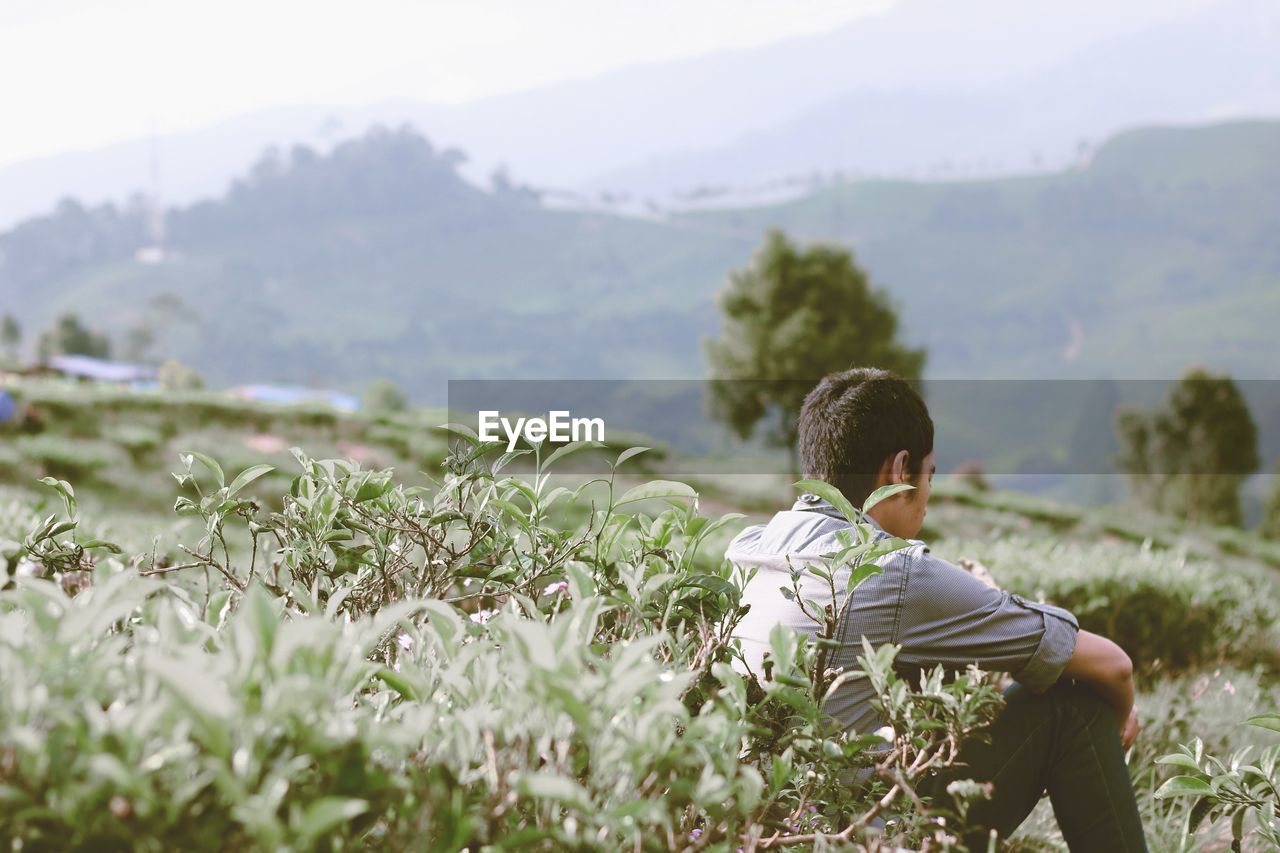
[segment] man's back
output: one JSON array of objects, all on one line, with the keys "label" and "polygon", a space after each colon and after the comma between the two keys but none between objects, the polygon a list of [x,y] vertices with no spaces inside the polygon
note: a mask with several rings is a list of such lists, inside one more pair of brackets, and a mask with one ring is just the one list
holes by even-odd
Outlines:
[{"label": "man's back", "polygon": [[[1074,650],[1078,622],[1066,610],[1030,602],[983,584],[962,569],[932,555],[923,541],[909,540],[910,546],[877,560],[883,571],[868,578],[857,587],[835,638],[841,645],[833,654],[830,665],[848,670],[856,668],[864,636],[874,647],[888,643],[901,644],[896,666],[906,675],[939,664],[960,669],[972,662],[984,668],[1012,673],[1019,682],[1037,693],[1053,685]],[[743,595],[750,609],[734,633],[741,641],[747,666],[760,678],[772,628],[780,624],[812,638],[820,627],[780,590],[791,588],[791,569],[821,564],[821,557],[841,549],[836,534],[852,526],[829,503],[806,494],[790,510],[777,513],[768,524],[746,528],[730,545],[726,556],[737,565],[758,570]],[[866,678],[846,680],[830,700],[826,710],[846,728],[863,733],[879,728],[883,721],[871,704],[874,694]],[[824,606],[832,599],[828,583],[805,571],[800,580],[803,597]],[[837,568],[835,608],[843,608],[848,566]],[[867,515],[878,540],[889,536]]]}]

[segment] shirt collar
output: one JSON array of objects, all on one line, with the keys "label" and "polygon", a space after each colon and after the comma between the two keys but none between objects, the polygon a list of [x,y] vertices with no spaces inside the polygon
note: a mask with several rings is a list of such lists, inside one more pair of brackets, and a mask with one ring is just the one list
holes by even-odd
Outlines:
[{"label": "shirt collar", "polygon": [[[843,521],[848,521],[841,513],[827,501],[816,494],[805,493],[800,495],[792,507],[792,511],[804,511],[817,512],[832,518]],[[883,527],[872,516],[857,509],[859,521],[870,525],[880,532],[885,533]]]}]

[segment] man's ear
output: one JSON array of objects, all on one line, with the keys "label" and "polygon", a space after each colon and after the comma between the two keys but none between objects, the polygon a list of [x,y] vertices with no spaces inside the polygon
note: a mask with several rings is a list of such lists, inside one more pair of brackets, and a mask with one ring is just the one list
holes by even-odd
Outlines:
[{"label": "man's ear", "polygon": [[910,460],[909,452],[905,450],[900,450],[893,458],[891,476],[891,483],[896,484],[910,484],[909,460]]}]

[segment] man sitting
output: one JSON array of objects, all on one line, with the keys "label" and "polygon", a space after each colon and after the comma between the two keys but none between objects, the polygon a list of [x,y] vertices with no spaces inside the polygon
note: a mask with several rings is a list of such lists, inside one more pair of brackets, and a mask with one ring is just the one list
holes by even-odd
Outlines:
[{"label": "man sitting", "polygon": [[[935,465],[933,424],[924,401],[908,383],[882,370],[854,369],[826,377],[807,395],[798,420],[799,452],[805,477],[833,484],[857,508],[877,488],[895,483],[915,486],[874,506],[865,517],[880,537],[897,536],[912,544],[879,561],[884,570],[856,587],[837,636],[841,644],[830,665],[855,670],[865,636],[874,646],[891,643],[901,647],[895,662],[905,676],[938,665],[961,668],[973,663],[987,670],[1011,673],[1015,681],[1005,693],[1006,705],[987,730],[990,739],[973,738],[962,746],[958,776],[992,784],[992,798],[975,802],[968,811],[968,844],[982,850],[991,828],[1002,838],[1012,834],[1047,791],[1067,844],[1074,851],[1141,851],[1147,849],[1124,754],[1138,734],[1131,660],[1107,638],[1080,629],[1072,613],[996,589],[933,554],[917,537],[925,517]],[[820,556],[840,550],[835,534],[850,523],[828,503],[810,493],[763,525],[747,528],[733,540],[726,555],[735,565],[758,570],[744,593],[750,610],[736,631],[748,666],[759,674],[771,631],[778,624],[812,636],[821,628],[780,591],[791,586],[790,568],[819,563]],[[868,734],[884,724],[871,704],[874,694],[867,679],[852,679],[834,693],[825,710],[849,730]],[[926,792],[940,794],[944,780],[939,777]]]}]

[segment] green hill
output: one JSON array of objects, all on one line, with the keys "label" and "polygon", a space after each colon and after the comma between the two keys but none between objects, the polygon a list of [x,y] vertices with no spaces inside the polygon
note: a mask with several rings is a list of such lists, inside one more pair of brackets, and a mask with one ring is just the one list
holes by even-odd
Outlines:
[{"label": "green hill", "polygon": [[1270,319],[1280,315],[1280,249],[1273,237],[1280,225],[1280,123],[1254,122],[1205,127],[1148,129],[1121,135],[1101,148],[1085,168],[1046,177],[949,183],[865,182],[843,185],[777,208],[704,214],[695,221],[750,233],[775,225],[804,238],[835,240],[854,246],[861,260],[905,307],[908,333],[929,347],[932,376],[1167,378],[1197,361],[1241,377],[1274,378],[1280,361]]},{"label": "green hill", "polygon": [[744,264],[766,228],[779,225],[801,238],[846,242],[903,309],[907,336],[930,349],[929,375],[936,377],[1170,377],[1195,361],[1245,377],[1271,378],[1280,362],[1271,320],[1280,314],[1280,122],[1138,130],[1103,145],[1088,165],[1066,173],[1017,179],[938,183],[863,181],[844,184],[784,205],[648,219],[545,209],[530,191],[504,183],[485,192],[457,177],[458,152],[437,150],[411,131],[377,132],[321,157],[305,149],[265,158],[223,197],[169,213],[165,262],[140,264],[134,254],[148,239],[144,205],[87,210],[71,201],[0,236],[0,303],[37,331],[63,310],[75,310],[122,343],[141,325],[151,325],[159,339],[145,354],[179,357],[216,384],[262,380],[358,385],[376,376],[391,377],[422,400],[442,403],[445,379],[469,377],[697,377],[705,371],[699,340],[717,328],[713,299],[729,269]]}]

